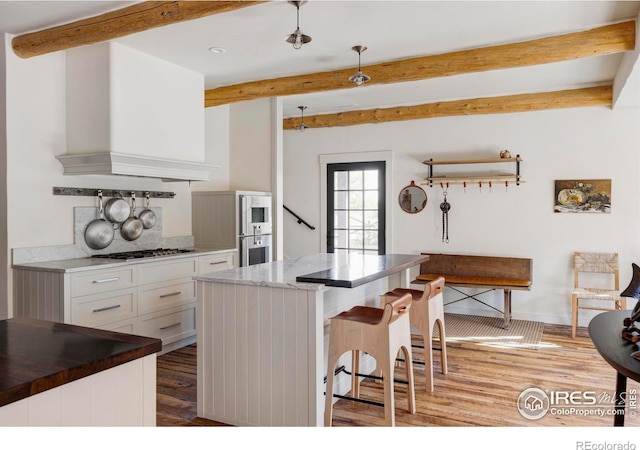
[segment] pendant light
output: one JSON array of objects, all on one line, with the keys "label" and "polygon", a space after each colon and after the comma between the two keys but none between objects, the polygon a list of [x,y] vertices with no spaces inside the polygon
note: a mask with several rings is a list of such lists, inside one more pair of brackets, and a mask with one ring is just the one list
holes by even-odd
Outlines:
[{"label": "pendant light", "polygon": [[301,120],[300,124],[295,127],[297,129],[302,132],[308,127],[304,122],[304,110],[308,107],[306,106],[298,106],[298,107],[301,111]]},{"label": "pendant light", "polygon": [[360,86],[372,78],[362,73],[361,68],[361,53],[365,51],[368,48],[365,46],[358,45],[351,48],[358,53],[358,72],[354,75],[348,79],[353,82],[357,85]]},{"label": "pendant light", "polygon": [[305,0],[297,1],[293,0],[289,0],[289,2],[296,7],[297,13],[297,26],[296,30],[285,38],[285,41],[293,45],[293,49],[301,49],[302,45],[308,43],[312,40],[311,37],[302,33],[299,26],[299,10],[301,5],[307,1]]}]

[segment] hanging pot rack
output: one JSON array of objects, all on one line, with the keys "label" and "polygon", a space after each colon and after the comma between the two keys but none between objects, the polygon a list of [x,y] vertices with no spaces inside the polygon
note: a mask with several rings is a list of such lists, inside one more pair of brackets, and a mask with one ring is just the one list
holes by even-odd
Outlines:
[{"label": "hanging pot rack", "polygon": [[176,196],[176,192],[140,190],[128,190],[124,189],[120,190],[108,189],[86,188],[60,187],[53,187],[53,195],[82,196],[96,197],[101,190],[103,196],[108,197],[128,197],[134,194],[137,196],[143,197],[147,196],[151,198],[157,198],[172,199]]}]

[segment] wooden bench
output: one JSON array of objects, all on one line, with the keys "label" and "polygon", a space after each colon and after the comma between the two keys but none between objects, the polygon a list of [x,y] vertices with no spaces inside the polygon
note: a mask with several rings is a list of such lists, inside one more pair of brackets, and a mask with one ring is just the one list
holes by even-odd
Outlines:
[{"label": "wooden bench", "polygon": [[[498,309],[479,300],[475,296],[494,290],[504,290],[504,310],[500,311],[504,316],[503,328],[508,329],[511,318],[511,290],[531,290],[533,267],[533,259],[525,258],[486,256],[421,253],[430,257],[428,261],[421,263],[420,268],[420,273],[412,283],[419,284],[424,284],[441,276],[445,278],[445,286],[451,288],[466,296],[451,303],[471,298],[489,307],[498,311]],[[487,289],[485,291],[472,295],[468,295],[455,287]]]}]

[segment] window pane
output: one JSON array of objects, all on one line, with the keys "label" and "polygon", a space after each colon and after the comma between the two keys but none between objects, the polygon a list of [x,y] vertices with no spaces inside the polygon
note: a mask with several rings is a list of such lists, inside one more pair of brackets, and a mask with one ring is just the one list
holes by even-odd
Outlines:
[{"label": "window pane", "polygon": [[334,209],[347,209],[348,207],[348,191],[337,191],[339,192],[335,192],[334,199]]},{"label": "window pane", "polygon": [[344,171],[340,171],[342,172],[335,172],[334,177],[335,180],[334,185],[334,189],[337,190],[344,190],[348,189],[348,172]]},{"label": "window pane", "polygon": [[349,189],[362,189],[363,187],[363,171],[350,171],[349,174],[350,174],[349,181]]},{"label": "window pane", "polygon": [[367,229],[377,229],[379,228],[378,217],[378,212],[376,211],[365,211],[364,214],[364,228]]},{"label": "window pane", "polygon": [[337,228],[346,229],[348,226],[347,219],[348,215],[347,217],[348,212],[346,211],[335,211],[334,216],[334,227]]},{"label": "window pane", "polygon": [[364,248],[377,251],[378,247],[378,234],[377,230],[375,231],[365,231],[364,234]]},{"label": "window pane", "polygon": [[365,191],[364,194],[364,208],[367,209],[372,209],[377,210],[378,208],[378,192],[376,191]]},{"label": "window pane", "polygon": [[346,248],[348,243],[347,237],[348,235],[346,230],[336,230],[334,234],[335,235],[334,240],[335,238],[335,247],[338,248]]},{"label": "window pane", "polygon": [[363,209],[363,192],[361,191],[350,191],[349,194],[349,208],[352,209]]},{"label": "window pane", "polygon": [[352,230],[350,231],[349,232],[349,247],[352,248],[357,248],[355,249],[363,248],[363,232],[359,230]]},{"label": "window pane", "polygon": [[368,170],[364,171],[364,189],[370,189],[377,190],[378,188],[378,171],[376,170]]},{"label": "window pane", "polygon": [[352,229],[362,229],[363,227],[363,213],[360,209],[356,211],[350,211],[349,214],[349,228]]}]

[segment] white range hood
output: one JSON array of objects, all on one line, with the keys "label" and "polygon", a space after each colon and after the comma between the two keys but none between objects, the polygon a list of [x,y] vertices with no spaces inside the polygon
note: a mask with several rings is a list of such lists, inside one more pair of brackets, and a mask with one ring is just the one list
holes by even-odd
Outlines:
[{"label": "white range hood", "polygon": [[63,166],[65,175],[116,175],[155,178],[159,178],[165,181],[209,181],[210,173],[215,166],[170,159],[154,158],[128,154],[122,154],[111,152],[98,153],[60,155],[56,157]]},{"label": "white range hood", "polygon": [[204,135],[204,78],[202,74],[113,42],[69,49],[66,54],[67,153],[56,157],[64,167],[64,175],[114,175],[156,178],[169,181],[208,181],[214,166],[205,164]]}]

